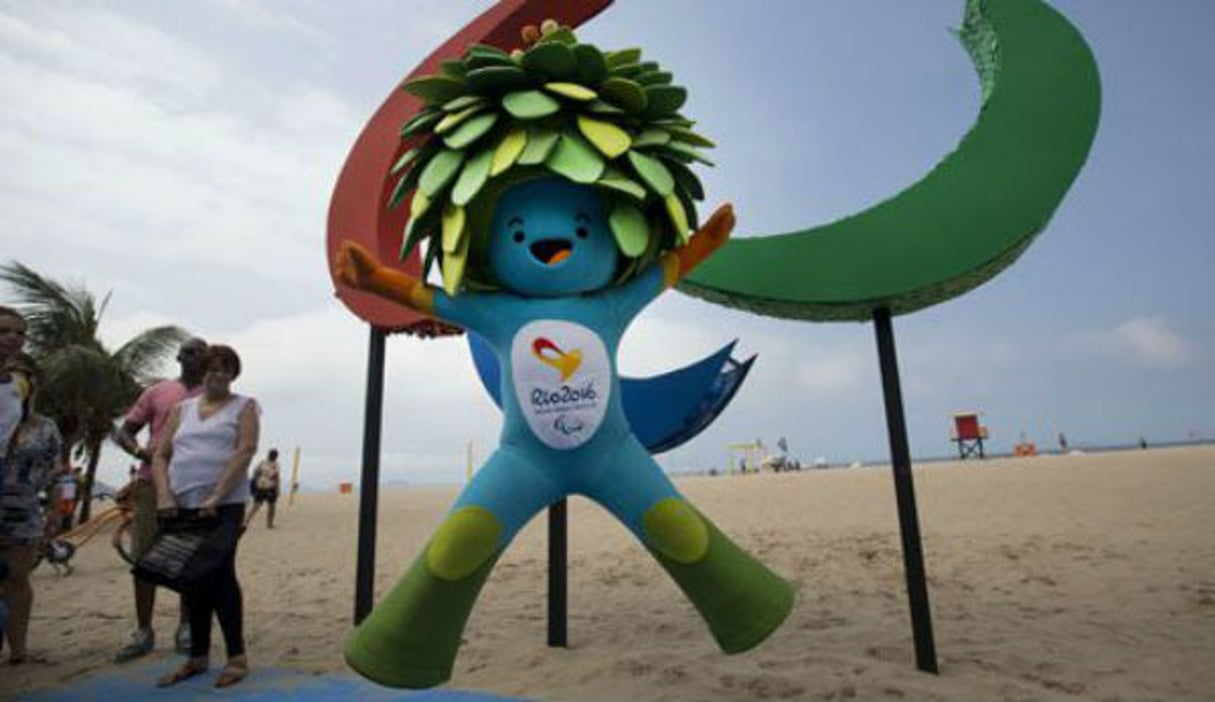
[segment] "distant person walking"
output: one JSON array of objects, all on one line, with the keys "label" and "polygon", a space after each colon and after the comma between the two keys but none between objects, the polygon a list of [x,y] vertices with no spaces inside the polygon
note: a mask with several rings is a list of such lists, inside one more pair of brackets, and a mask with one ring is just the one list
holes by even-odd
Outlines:
[{"label": "distant person walking", "polygon": [[266,523],[268,529],[273,529],[275,516],[276,504],[280,492],[281,474],[278,462],[278,449],[271,449],[268,453],[266,458],[259,462],[253,472],[251,483],[254,505],[245,522],[246,527],[251,524],[262,505],[266,504]]},{"label": "distant person walking", "polygon": [[[151,461],[171,411],[178,402],[201,393],[207,343],[199,338],[191,338],[180,345],[177,357],[180,368],[180,377],[155,383],[143,391],[112,436],[116,443],[141,462],[131,483],[121,491],[120,498],[130,497],[133,506],[132,539],[132,556],[137,559],[147,550],[157,534],[156,494],[151,471]],[[156,591],[154,584],[134,576],[134,596],[137,627],[130,642],[117,653],[115,660],[120,663],[139,658],[154,649],[154,635],[152,625]],[[189,614],[183,600],[179,610],[179,621],[175,636],[175,649],[181,653],[188,653],[190,646]],[[149,428],[148,442],[141,447],[136,437],[145,426]]]},{"label": "distant person walking", "polygon": [[153,463],[159,513],[164,519],[197,520],[210,532],[209,546],[222,548],[222,561],[191,584],[183,593],[189,611],[192,636],[189,658],[181,667],[156,681],[159,687],[170,686],[208,671],[213,614],[220,622],[228,659],[214,686],[226,687],[244,680],[249,670],[243,634],[243,598],[235,567],[238,538],[244,524],[245,503],[249,496],[248,466],[256,452],[259,435],[258,407],[254,399],[231,392],[231,384],[241,373],[240,357],[229,346],[209,346],[205,357],[204,394],[182,401],[172,412],[167,423],[165,439],[158,446]]}]

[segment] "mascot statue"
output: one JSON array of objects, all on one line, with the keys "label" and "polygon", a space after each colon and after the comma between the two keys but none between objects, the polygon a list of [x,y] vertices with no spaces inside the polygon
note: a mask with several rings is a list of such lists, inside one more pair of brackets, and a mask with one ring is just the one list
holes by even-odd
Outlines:
[{"label": "mascot statue", "polygon": [[[512,52],[475,44],[460,59],[443,62],[440,73],[410,80],[402,87],[423,100],[425,107],[402,127],[402,137],[418,142],[395,163],[392,205],[410,207],[401,256],[425,244],[422,280],[381,264],[372,253],[352,242],[343,242],[333,263],[339,281],[475,332],[492,347],[499,365],[504,420],[500,444],[463,492],[404,576],[355,631],[346,648],[347,663],[370,680],[396,687],[425,688],[449,680],[466,620],[487,577],[515,534],[537,513],[570,494],[585,495],[613,513],[655,557],[696,607],[724,653],[737,653],[758,645],[782,623],[793,605],[792,586],[738,547],[682,497],[631,431],[623,409],[615,357],[621,337],[640,310],[724,244],[735,222],[728,204],[700,225],[694,203],[705,196],[691,163],[709,163],[699,149],[712,146],[679,112],[687,95],[657,63],[644,61],[636,48],[608,53],[578,41],[570,29],[551,22],[524,29],[522,47]],[[442,288],[424,282],[436,262],[441,272]]]}]

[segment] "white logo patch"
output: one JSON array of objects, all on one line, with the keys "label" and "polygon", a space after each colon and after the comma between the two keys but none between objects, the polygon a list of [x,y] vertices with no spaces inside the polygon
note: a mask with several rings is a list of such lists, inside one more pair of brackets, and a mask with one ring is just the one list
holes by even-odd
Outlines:
[{"label": "white logo patch", "polygon": [[586,327],[566,321],[538,320],[525,325],[514,338],[511,349],[512,379],[519,405],[531,430],[542,443],[554,449],[567,450],[580,446],[592,438],[603,421],[611,394],[611,366],[605,345],[596,333]]}]

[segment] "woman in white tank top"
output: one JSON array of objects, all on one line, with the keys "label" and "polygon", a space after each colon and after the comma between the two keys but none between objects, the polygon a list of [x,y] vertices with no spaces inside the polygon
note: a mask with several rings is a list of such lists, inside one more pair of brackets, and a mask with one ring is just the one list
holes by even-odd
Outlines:
[{"label": "woman in white tank top", "polygon": [[157,680],[158,687],[172,685],[208,670],[212,615],[219,619],[229,660],[215,683],[220,688],[240,682],[249,672],[244,648],[241,589],[236,577],[235,560],[237,541],[244,519],[245,502],[249,494],[247,469],[256,452],[259,432],[258,408],[254,399],[231,392],[231,383],[240,373],[240,359],[230,347],[210,346],[206,353],[202,395],[182,401],[172,411],[152,464],[160,515],[166,518],[209,520],[216,532],[229,536],[230,551],[223,562],[182,593],[189,610],[192,636],[190,658],[177,670]]}]

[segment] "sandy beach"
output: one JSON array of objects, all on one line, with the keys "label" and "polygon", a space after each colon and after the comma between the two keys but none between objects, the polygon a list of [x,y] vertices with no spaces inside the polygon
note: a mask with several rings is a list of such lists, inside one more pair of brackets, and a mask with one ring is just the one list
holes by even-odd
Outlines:
[{"label": "sandy beach", "polygon": [[[502,558],[471,617],[451,687],[553,701],[794,699],[801,700],[1210,700],[1215,676],[1215,446],[917,465],[915,475],[941,675],[916,672],[890,471],[878,468],[680,479],[680,489],[727,533],[796,585],[799,599],[789,620],[772,638],[750,652],[729,658],[719,652],[691,605],[630,535],[598,506],[576,497],[570,502],[569,647],[563,651],[545,646],[546,520],[533,520]],[[357,520],[357,495],[299,494],[291,507],[280,502],[279,525],[269,532],[260,519],[243,542],[238,564],[245,595],[248,648],[252,665],[296,668],[317,673],[346,671],[340,650],[351,625]],[[30,646],[47,653],[52,663],[0,668],[0,699],[110,670],[112,653],[127,640],[133,620],[128,571],[101,536],[79,550],[72,575],[62,578],[44,564],[34,573],[36,600]],[[397,490],[382,493],[376,593],[389,589],[440,521],[459,487]],[[176,597],[161,595],[157,609],[158,656],[169,656]]]}]

